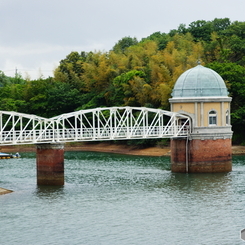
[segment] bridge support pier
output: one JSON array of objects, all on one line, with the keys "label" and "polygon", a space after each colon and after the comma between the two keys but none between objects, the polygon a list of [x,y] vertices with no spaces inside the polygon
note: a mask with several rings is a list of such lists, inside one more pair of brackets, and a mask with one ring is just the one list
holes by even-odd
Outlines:
[{"label": "bridge support pier", "polygon": [[203,140],[199,139],[188,140],[181,138],[171,139],[171,168],[172,172],[193,173],[207,173],[230,172],[232,169],[232,160],[231,139],[207,139]]},{"label": "bridge support pier", "polygon": [[64,185],[64,144],[54,143],[47,143],[43,144],[37,144],[36,147],[36,156],[37,176],[37,184],[40,185]]}]

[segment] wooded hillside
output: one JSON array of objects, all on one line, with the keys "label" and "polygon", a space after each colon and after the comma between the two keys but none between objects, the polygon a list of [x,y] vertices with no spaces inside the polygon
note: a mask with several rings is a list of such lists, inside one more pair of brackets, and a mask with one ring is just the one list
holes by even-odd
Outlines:
[{"label": "wooded hillside", "polygon": [[199,20],[191,23],[187,26],[180,24],[178,28],[167,33],[156,32],[141,40],[131,37],[124,37],[115,44],[109,52],[98,51],[94,52],[72,52],[65,57],[54,72],[54,76],[46,79],[41,78],[36,80],[25,79],[18,74],[14,77],[8,77],[0,71],[0,110],[15,111],[47,117],[82,109],[116,106],[142,106],[169,110],[169,104],[168,100],[171,96],[171,92],[176,80],[184,71],[197,65],[197,61],[201,60],[202,64],[218,72],[226,82],[230,95],[233,99],[231,106],[231,117],[234,134],[233,143],[245,144],[243,133],[245,126],[245,22],[232,22],[227,18],[209,21]]}]

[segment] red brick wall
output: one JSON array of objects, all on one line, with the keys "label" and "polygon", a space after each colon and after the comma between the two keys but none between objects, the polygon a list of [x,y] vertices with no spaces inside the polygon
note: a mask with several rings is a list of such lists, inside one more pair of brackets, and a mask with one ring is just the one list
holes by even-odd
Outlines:
[{"label": "red brick wall", "polygon": [[38,145],[37,148],[36,160],[37,168],[37,184],[40,185],[64,185],[64,147],[53,147],[52,144],[44,144],[42,145]]},{"label": "red brick wall", "polygon": [[[231,139],[220,139],[214,140],[208,139],[210,140],[190,140],[188,143],[188,148],[187,152],[188,158],[188,172],[228,172],[232,170],[232,166],[231,162],[232,156]],[[186,172],[186,139],[172,139],[171,142],[171,168],[173,172]]]}]

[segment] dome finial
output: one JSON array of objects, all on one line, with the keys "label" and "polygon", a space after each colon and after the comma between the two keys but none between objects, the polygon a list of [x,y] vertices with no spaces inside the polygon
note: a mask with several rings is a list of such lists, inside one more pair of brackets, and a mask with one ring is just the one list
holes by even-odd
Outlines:
[{"label": "dome finial", "polygon": [[200,57],[197,61],[197,64],[200,65],[201,65],[201,62]]}]

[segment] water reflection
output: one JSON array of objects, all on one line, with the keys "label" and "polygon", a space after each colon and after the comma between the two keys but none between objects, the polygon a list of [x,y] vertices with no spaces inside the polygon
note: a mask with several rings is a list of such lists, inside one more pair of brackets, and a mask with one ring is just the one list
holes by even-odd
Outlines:
[{"label": "water reflection", "polygon": [[[202,174],[194,174],[172,173],[171,172],[163,175],[162,181],[158,180],[158,181],[154,183],[154,188],[158,189],[163,192],[168,193],[172,196],[188,197],[190,194],[196,198],[198,197],[201,199],[211,197],[219,198],[223,198],[232,194],[232,188],[233,182],[231,173]],[[152,181],[151,182],[153,185]]]},{"label": "water reflection", "polygon": [[36,196],[41,199],[57,199],[63,197],[65,193],[64,190],[64,186],[37,186],[33,194]]},{"label": "water reflection", "polygon": [[171,180],[173,183],[173,185],[178,186],[180,190],[190,189],[190,188],[195,192],[209,192],[220,191],[221,189],[225,189],[230,185],[231,181],[232,181],[229,173],[211,173],[209,174],[172,174],[172,176]]}]

